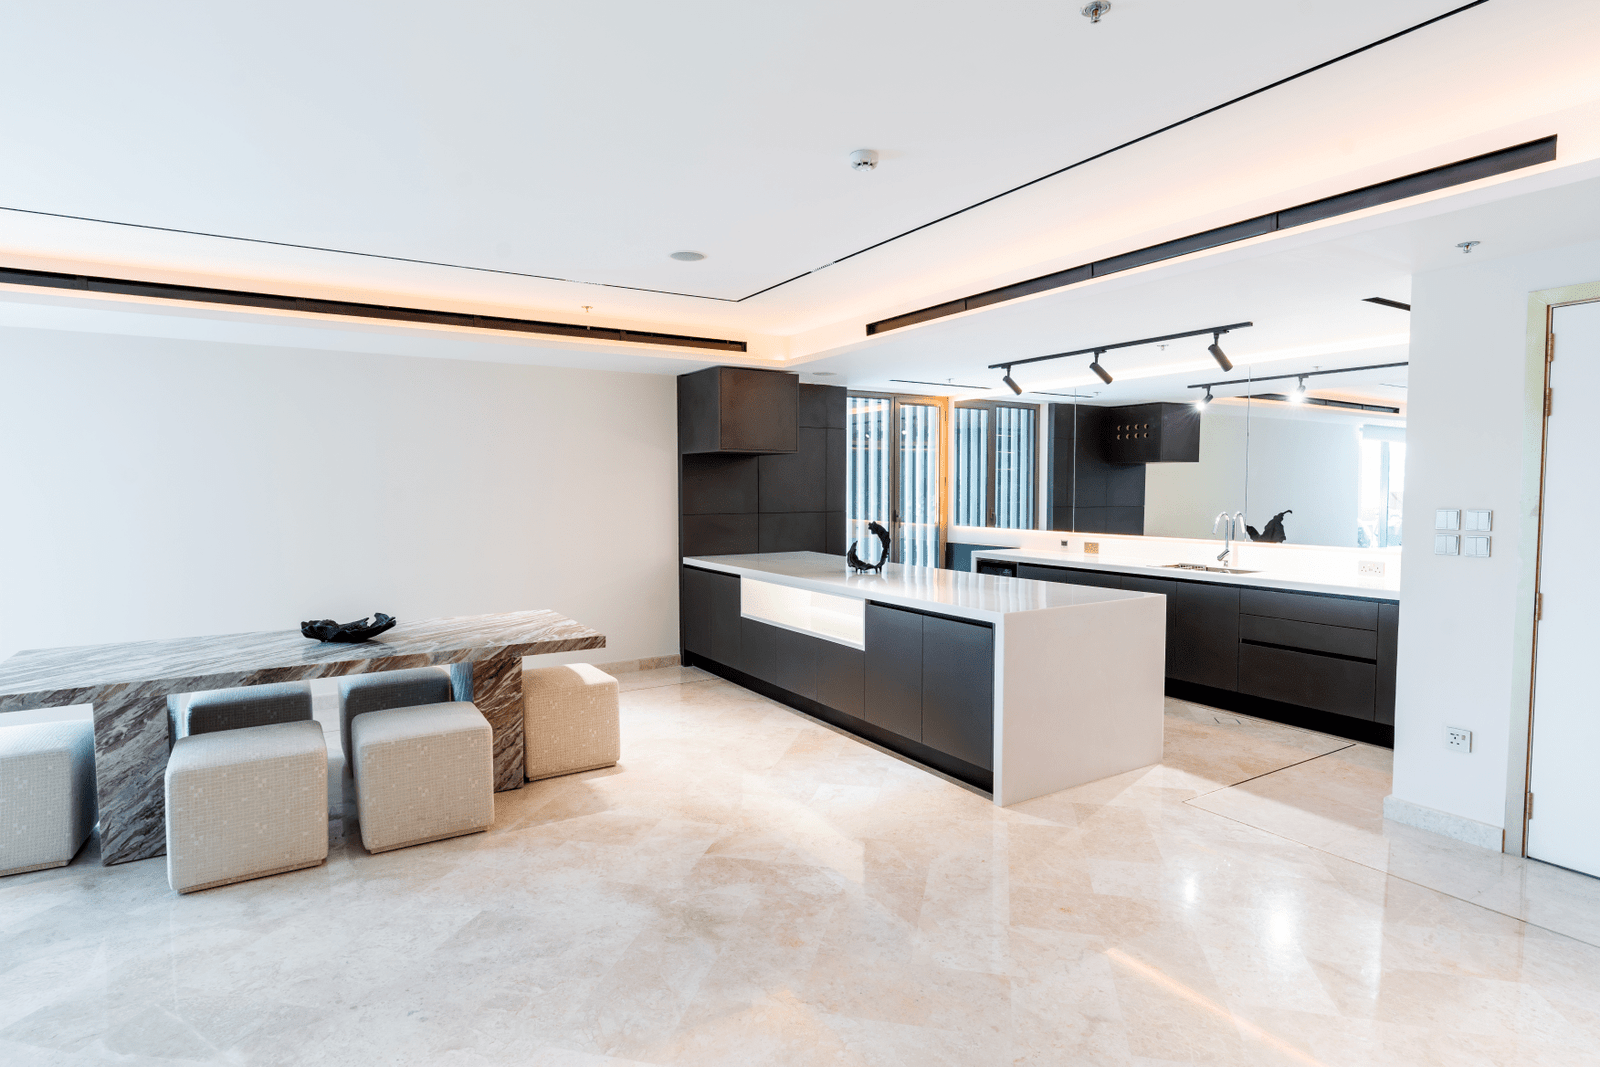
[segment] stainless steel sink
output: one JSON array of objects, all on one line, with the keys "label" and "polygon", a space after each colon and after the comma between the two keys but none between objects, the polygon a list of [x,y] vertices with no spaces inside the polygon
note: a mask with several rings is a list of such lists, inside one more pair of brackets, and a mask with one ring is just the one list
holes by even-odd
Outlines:
[{"label": "stainless steel sink", "polygon": [[1215,573],[1238,574],[1244,574],[1259,573],[1255,570],[1244,569],[1222,566],[1214,566],[1185,563],[1173,563],[1160,566],[1164,568],[1188,570]]}]

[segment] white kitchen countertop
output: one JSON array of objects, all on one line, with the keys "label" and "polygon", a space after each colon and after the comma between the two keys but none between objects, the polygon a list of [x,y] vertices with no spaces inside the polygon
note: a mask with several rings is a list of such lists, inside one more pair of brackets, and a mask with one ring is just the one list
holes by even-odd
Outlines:
[{"label": "white kitchen countertop", "polygon": [[844,556],[810,552],[784,552],[683,558],[683,564],[797,588],[994,623],[1013,613],[1082,607],[1153,595],[1136,592],[1024,580],[928,567],[887,564],[882,574],[851,572]]},{"label": "white kitchen countertop", "polygon": [[1120,558],[1115,556],[1043,550],[1018,549],[984,550],[973,552],[973,564],[982,559],[1135,574],[1148,577],[1350,596],[1395,602],[1400,600],[1399,578],[1378,577],[1352,579],[1342,572],[1324,573],[1263,569],[1244,574],[1225,574],[1160,566],[1147,559]]}]

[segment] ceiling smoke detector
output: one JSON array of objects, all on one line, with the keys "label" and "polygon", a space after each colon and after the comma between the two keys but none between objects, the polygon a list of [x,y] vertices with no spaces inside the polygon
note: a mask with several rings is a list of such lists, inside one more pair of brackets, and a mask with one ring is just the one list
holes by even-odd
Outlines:
[{"label": "ceiling smoke detector", "polygon": [[681,250],[670,253],[670,258],[684,262],[697,262],[705,259],[706,255],[700,252],[691,250]]},{"label": "ceiling smoke detector", "polygon": [[860,149],[851,153],[849,159],[851,167],[858,171],[870,171],[877,166],[879,157],[876,151],[869,149]]},{"label": "ceiling smoke detector", "polygon": [[1081,9],[1081,13],[1090,19],[1091,23],[1098,23],[1104,15],[1111,9],[1112,5],[1108,0],[1094,0]]}]

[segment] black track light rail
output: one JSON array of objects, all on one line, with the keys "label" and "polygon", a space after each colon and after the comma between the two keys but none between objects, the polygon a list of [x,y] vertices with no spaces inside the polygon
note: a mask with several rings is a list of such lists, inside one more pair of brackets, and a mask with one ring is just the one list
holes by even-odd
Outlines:
[{"label": "black track light rail", "polygon": [[1012,367],[1084,354],[1101,354],[1108,351],[1157,343],[1198,336],[1224,334],[1230,331],[1250,327],[1254,324],[1248,321],[1129,341],[1098,345],[1077,350],[1015,360],[988,365],[988,369],[1003,369],[1009,372]]},{"label": "black track light rail", "polygon": [[1249,384],[1293,378],[1303,379],[1307,377],[1346,373],[1377,369],[1384,369],[1409,366],[1409,361],[1325,370],[1315,370],[1308,372],[1293,373],[1201,383],[1187,386],[1192,389],[1210,389],[1215,387],[1238,384]]}]

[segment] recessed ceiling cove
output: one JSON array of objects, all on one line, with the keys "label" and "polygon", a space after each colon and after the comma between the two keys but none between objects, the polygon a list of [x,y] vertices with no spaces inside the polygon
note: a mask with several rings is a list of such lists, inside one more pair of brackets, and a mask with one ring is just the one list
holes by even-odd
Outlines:
[{"label": "recessed ceiling cove", "polygon": [[[156,2],[82,9],[30,4],[8,15],[9,57],[0,74],[9,105],[0,115],[0,208],[489,272],[671,293],[720,302],[751,296],[1182,119],[1461,7],[1461,3],[1397,0],[1379,5],[1285,4],[1278,0],[1236,0],[1225,8],[1170,0],[1118,5],[1115,17],[1093,26],[1072,4],[1022,5],[1004,17],[977,17],[968,3],[661,6],[654,4],[396,6],[391,4],[280,4],[272,10]],[[858,171],[847,160],[863,144],[874,145],[878,166]],[[668,255],[694,249],[707,257],[689,266]]]}]

